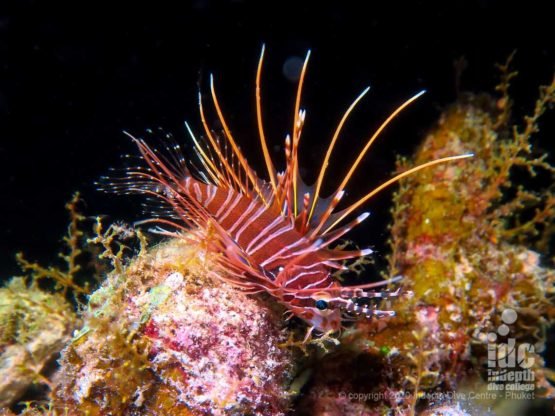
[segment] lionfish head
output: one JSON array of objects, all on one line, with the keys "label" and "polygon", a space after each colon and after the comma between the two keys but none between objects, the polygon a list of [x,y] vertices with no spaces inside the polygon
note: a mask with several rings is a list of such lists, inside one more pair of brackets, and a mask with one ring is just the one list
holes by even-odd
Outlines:
[{"label": "lionfish head", "polygon": [[295,306],[297,307],[291,306],[289,308],[292,313],[303,320],[316,330],[320,332],[325,333],[330,331],[334,332],[340,330],[342,321],[343,319],[341,310],[333,307],[326,301],[327,295],[313,295],[303,301],[303,307]]}]

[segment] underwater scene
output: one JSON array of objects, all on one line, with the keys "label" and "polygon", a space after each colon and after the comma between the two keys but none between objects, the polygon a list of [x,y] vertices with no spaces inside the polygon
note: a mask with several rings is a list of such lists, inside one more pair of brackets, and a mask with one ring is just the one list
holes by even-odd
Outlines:
[{"label": "underwater scene", "polygon": [[360,4],[194,0],[180,5],[184,10],[94,10],[65,15],[74,5],[26,1],[11,9],[0,5],[0,209],[0,416],[116,415],[518,416],[555,414],[555,146],[555,58],[547,9],[509,7],[498,1],[455,1],[450,4],[382,3],[370,13]]}]

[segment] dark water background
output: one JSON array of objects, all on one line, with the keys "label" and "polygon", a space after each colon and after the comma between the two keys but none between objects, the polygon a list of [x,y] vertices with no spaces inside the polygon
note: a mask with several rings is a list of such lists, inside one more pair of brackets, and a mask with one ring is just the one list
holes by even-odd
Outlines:
[{"label": "dark water background", "polygon": [[[122,129],[141,136],[146,128],[161,127],[185,142],[184,119],[200,131],[196,101],[198,83],[207,92],[209,73],[214,73],[224,109],[237,138],[255,166],[263,168],[256,135],[254,104],[254,74],[262,42],[267,45],[263,90],[267,136],[276,149],[273,157],[281,164],[283,137],[290,131],[295,85],[284,76],[283,66],[290,58],[303,57],[309,47],[312,51],[303,104],[308,111],[300,165],[312,180],[340,114],[366,85],[373,87],[346,127],[333,162],[329,192],[334,178],[344,173],[355,151],[388,113],[403,100],[424,88],[429,92],[399,118],[377,143],[348,190],[353,198],[389,176],[396,153],[410,155],[443,107],[456,98],[454,61],[463,56],[469,64],[462,77],[462,89],[491,92],[497,80],[494,66],[518,48],[514,64],[521,74],[513,89],[517,114],[529,110],[537,93],[537,85],[550,81],[555,61],[550,15],[545,2],[526,2],[526,7],[508,6],[499,1],[411,2],[369,3],[368,8],[341,5],[337,2],[274,2],[197,0],[183,3],[182,11],[131,6],[126,10],[115,10],[102,1],[74,7],[75,3],[24,1],[0,4],[0,276],[5,277],[17,272],[12,255],[23,249],[29,257],[48,262],[57,250],[68,219],[62,205],[79,189],[86,203],[85,214],[108,214],[113,218],[132,220],[141,217],[134,203],[95,192],[93,182],[111,166],[121,166],[120,155],[134,150]],[[376,219],[366,224],[361,243],[385,249],[387,214],[390,195],[386,193],[368,205]],[[538,142],[547,152],[553,146],[554,114],[547,115]]]},{"label": "dark water background", "polygon": [[[514,66],[521,73],[513,89],[517,116],[529,112],[537,95],[537,85],[550,81],[554,70],[555,52],[549,1],[519,2],[518,6],[501,1],[401,2],[305,2],[221,1],[197,0],[181,2],[180,9],[170,10],[151,3],[148,7],[132,4],[115,11],[114,2],[1,2],[0,7],[0,281],[18,272],[13,254],[23,250],[29,258],[48,264],[55,260],[68,220],[63,206],[78,189],[85,200],[84,213],[91,216],[107,214],[109,219],[135,220],[142,217],[135,200],[99,194],[92,183],[112,166],[121,166],[120,155],[134,150],[122,130],[141,136],[146,128],[161,127],[183,141],[187,140],[182,121],[187,120],[200,132],[196,99],[198,85],[208,92],[208,75],[214,72],[221,101],[234,132],[255,167],[262,168],[254,114],[254,74],[262,42],[267,45],[263,92],[267,136],[276,151],[272,154],[280,167],[283,138],[290,131],[295,84],[286,78],[283,68],[312,49],[303,105],[308,111],[300,167],[308,173],[307,179],[313,180],[329,139],[342,112],[367,84],[373,88],[351,119],[341,139],[330,174],[328,192],[370,133],[396,105],[423,88],[429,92],[398,119],[379,140],[348,190],[352,198],[389,177],[396,154],[410,155],[444,107],[456,98],[454,62],[463,56],[469,64],[462,77],[462,90],[492,91],[497,80],[495,66],[517,48]],[[391,194],[386,192],[367,206],[375,217],[352,237],[361,245],[375,247],[379,264],[386,250],[388,211]],[[553,147],[555,124],[552,112],[543,121],[537,145],[548,153]]]}]

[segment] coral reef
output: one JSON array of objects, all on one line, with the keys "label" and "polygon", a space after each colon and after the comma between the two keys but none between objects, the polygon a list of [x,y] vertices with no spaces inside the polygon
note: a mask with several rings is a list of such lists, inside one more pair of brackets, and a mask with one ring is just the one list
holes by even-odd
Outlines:
[{"label": "coral reef", "polygon": [[[495,399],[516,398],[508,392],[496,391],[505,387],[492,377],[493,362],[504,360],[516,351],[515,346],[526,352],[512,365],[525,372],[534,392],[524,398],[555,397],[555,390],[548,381],[549,373],[543,365],[544,332],[555,317],[553,301],[555,272],[541,263],[539,254],[529,248],[540,230],[547,229],[555,214],[555,196],[551,188],[534,194],[512,180],[516,170],[533,176],[540,171],[549,176],[555,172],[542,156],[535,156],[529,139],[538,129],[538,119],[549,104],[555,100],[555,82],[541,89],[533,114],[526,118],[523,130],[509,125],[510,100],[507,93],[509,81],[514,75],[503,65],[503,81],[498,88],[504,95],[497,101],[486,95],[467,94],[443,113],[436,127],[428,134],[414,158],[415,164],[449,155],[473,152],[473,159],[448,164],[419,172],[403,181],[393,209],[391,275],[402,273],[404,290],[414,296],[396,303],[397,316],[388,322],[362,322],[343,334],[340,351],[327,358],[328,362],[316,376],[318,382],[311,387],[305,404],[312,414],[343,414],[345,397],[351,398],[354,407],[366,403],[365,409],[351,414],[465,414],[434,411],[435,406],[456,406],[464,385],[473,382],[473,399],[465,403],[476,414],[485,414]],[[326,392],[324,400],[317,399],[320,392]],[[326,407],[321,408],[323,400],[332,403]],[[400,168],[405,169],[408,163],[402,160]],[[353,371],[338,371],[339,366]],[[475,393],[485,389],[485,395]]]},{"label": "coral reef", "polygon": [[13,279],[4,287],[0,290],[0,408],[13,404],[27,389],[31,384],[43,384],[50,385],[50,381],[42,374],[44,368],[67,343],[71,337],[71,333],[76,324],[76,316],[70,304],[59,294],[48,293],[35,286],[29,287],[24,278],[19,277]]},{"label": "coral reef", "polygon": [[[79,283],[83,217],[76,212],[77,196],[67,205],[72,216],[63,257],[67,268],[46,268],[17,256],[28,278],[15,278],[0,291],[0,403],[0,414],[51,415],[284,415],[289,413],[317,415],[508,415],[507,406],[517,413],[535,397],[555,397],[550,371],[543,366],[545,330],[555,320],[554,294],[555,272],[539,254],[546,246],[555,212],[554,188],[527,187],[537,174],[551,183],[555,169],[532,151],[531,138],[538,129],[538,119],[555,98],[555,82],[541,89],[535,108],[521,129],[510,124],[511,105],[508,90],[513,75],[505,64],[498,100],[488,95],[466,94],[445,110],[436,126],[429,132],[412,161],[400,160],[398,169],[451,155],[473,152],[474,158],[437,166],[404,179],[394,201],[389,275],[403,274],[401,297],[379,307],[396,310],[398,316],[375,320],[359,320],[342,331],[339,341],[328,334],[305,344],[295,341],[304,327],[284,326],[283,308],[263,295],[247,295],[210,276],[216,254],[208,255],[203,244],[190,244],[185,235],[148,248],[143,233],[117,223],[104,230],[99,218],[85,248],[101,250],[93,257],[98,270],[107,270],[98,289],[89,294],[89,286]],[[50,390],[47,402],[28,402],[23,409],[12,407],[32,384],[43,384]],[[499,367],[504,366],[525,377],[517,382],[500,379]],[[60,352],[56,373],[48,375],[43,369]],[[520,392],[499,389],[514,385],[531,387],[530,391]],[[129,240],[141,246],[132,251]]]},{"label": "coral reef", "polygon": [[[82,233],[79,229],[79,224],[84,218],[76,211],[80,195],[76,193],[66,207],[70,215],[70,223],[67,234],[64,238],[66,245],[66,251],[59,254],[67,266],[65,270],[53,266],[45,268],[38,264],[27,261],[20,252],[16,256],[22,269],[30,275],[26,277],[15,277],[0,290],[0,408],[14,404],[31,385],[40,384],[51,386],[49,379],[43,374],[46,366],[51,362],[71,338],[71,333],[78,325],[78,318],[73,307],[66,298],[69,289],[74,295],[86,293],[87,289],[76,284],[74,280],[79,269],[78,258],[81,253],[79,242]],[[45,279],[54,282],[55,290],[44,290],[40,285]]]},{"label": "coral reef", "polygon": [[277,347],[287,336],[282,330],[281,309],[273,309],[259,299],[247,296],[221,282],[205,278],[211,261],[200,247],[188,245],[183,240],[172,240],[139,255],[127,266],[110,274],[99,289],[92,294],[84,318],[84,326],[62,353],[61,367],[54,380],[53,407],[59,412],[95,414],[149,414],[153,415],[216,414],[285,414],[289,404],[288,386],[294,373],[292,351]]}]

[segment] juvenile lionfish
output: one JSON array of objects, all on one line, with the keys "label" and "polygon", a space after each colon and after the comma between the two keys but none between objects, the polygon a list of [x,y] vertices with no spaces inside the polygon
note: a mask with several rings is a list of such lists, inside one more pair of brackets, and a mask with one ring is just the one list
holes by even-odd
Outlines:
[{"label": "juvenile lionfish", "polygon": [[193,176],[178,144],[167,142],[162,151],[128,134],[140,151],[143,166],[127,169],[125,177],[105,184],[104,189],[126,193],[138,193],[154,197],[166,208],[166,215],[144,221],[172,227],[173,231],[158,228],[160,233],[205,243],[210,251],[217,253],[215,275],[246,293],[267,292],[310,326],[307,336],[314,330],[327,332],[340,330],[342,319],[351,319],[360,315],[369,318],[395,315],[393,311],[381,311],[367,304],[370,299],[396,296],[400,293],[375,290],[398,278],[354,286],[343,286],[331,275],[334,269],[345,270],[344,260],[368,256],[372,249],[343,250],[329,246],[369,217],[366,212],[340,226],[347,217],[380,191],[410,174],[430,166],[471,156],[461,155],[434,160],[399,173],[341,211],[335,211],[353,174],[375,140],[388,124],[405,108],[422,95],[423,91],[408,99],[389,116],[369,139],[331,197],[322,200],[320,193],[331,155],[342,129],[350,114],[369,89],[365,89],[346,110],[333,134],[315,184],[307,187],[299,176],[298,149],[306,113],[301,107],[301,97],[310,51],[306,55],[300,74],[296,95],[292,133],[285,138],[285,170],[276,173],[264,134],[260,86],[264,54],[263,46],[256,74],[256,113],[259,137],[269,180],[262,180],[249,165],[238,145],[224,116],[215,91],[214,78],[210,76],[210,88],[213,105],[223,129],[222,138],[218,138],[207,122],[202,97],[199,92],[199,110],[205,137],[202,141],[196,137],[186,122],[186,127],[194,144],[194,150],[202,166]]}]

